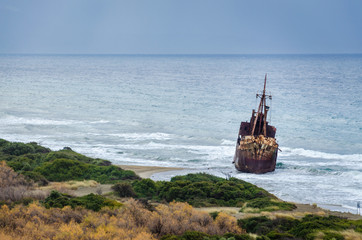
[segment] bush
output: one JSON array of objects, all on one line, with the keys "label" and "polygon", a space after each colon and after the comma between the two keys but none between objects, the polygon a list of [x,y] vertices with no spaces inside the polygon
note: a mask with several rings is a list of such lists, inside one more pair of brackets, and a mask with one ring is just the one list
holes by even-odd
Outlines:
[{"label": "bush", "polygon": [[[115,191],[119,193],[119,196],[136,196],[139,198],[151,199],[157,201],[165,201],[169,202],[176,201],[187,202],[194,206],[234,206],[241,207],[246,202],[250,202],[254,200],[263,199],[251,203],[255,205],[266,204],[273,207],[280,206],[293,206],[295,205],[278,201],[278,199],[264,190],[244,181],[238,179],[232,178],[228,180],[203,173],[199,173],[197,174],[189,174],[185,176],[177,176],[172,178],[170,182],[164,181],[155,182],[150,179],[144,179],[133,181],[132,185],[133,189],[129,194],[126,194],[130,188],[127,184],[123,186],[121,185],[115,186]],[[282,209],[289,210],[285,207]]]},{"label": "bush", "polygon": [[278,199],[264,190],[244,181],[235,178],[231,178],[228,180],[203,173],[197,174],[189,174],[185,176],[177,176],[172,178],[170,182],[159,182],[156,184],[157,188],[158,199],[165,200],[169,202],[174,200],[187,202],[194,206],[237,206],[241,207],[245,202],[254,199],[261,198]]},{"label": "bush", "polygon": [[24,172],[23,175],[27,177],[35,182],[36,182],[41,186],[46,186],[50,183],[49,182],[41,173],[32,171],[27,171],[29,172]]},{"label": "bush", "polygon": [[142,179],[140,180],[134,181],[132,185],[133,187],[133,188],[137,194],[138,197],[151,199],[152,198],[157,194],[157,187],[155,182],[150,179]]},{"label": "bush", "polygon": [[209,235],[205,233],[193,231],[188,231],[186,232],[182,235],[182,237],[183,239],[188,240],[203,240],[207,237],[209,237]]},{"label": "bush", "polygon": [[131,184],[127,183],[116,183],[116,184],[112,186],[112,190],[116,192],[116,194],[120,197],[135,197],[136,195],[136,194],[133,189]]},{"label": "bush", "polygon": [[31,142],[27,144],[30,145],[34,148],[36,154],[37,153],[48,153],[52,151],[50,149],[39,145],[35,142]]},{"label": "bush", "polygon": [[203,173],[200,173],[196,174],[188,174],[184,176],[176,176],[171,179],[171,182],[182,181],[198,182],[202,182],[206,181],[207,182],[211,182],[216,183],[224,180],[223,178],[217,177],[209,174]]},{"label": "bush", "polygon": [[63,150],[55,151],[50,152],[46,157],[46,158],[43,160],[48,162],[57,159],[66,159],[77,160],[84,163],[92,164],[100,166],[109,166],[111,165],[110,161],[97,158],[91,158],[78,153],[73,151],[71,148],[65,147]]},{"label": "bush", "polygon": [[323,236],[323,240],[342,240],[346,239],[340,234],[331,232],[326,232],[324,238]]},{"label": "bush", "polygon": [[266,197],[264,198],[257,198],[250,201],[248,201],[248,202],[244,208],[240,210],[242,211],[246,208],[255,208],[259,210],[257,211],[266,211],[285,210],[290,211],[296,208],[295,204],[290,203],[273,199]]},{"label": "bush", "polygon": [[10,142],[0,138],[0,159],[6,160],[7,164],[17,172],[21,173],[38,182],[42,185],[47,184],[47,181],[58,181],[77,180],[92,179],[102,183],[114,183],[115,181],[127,179],[140,179],[133,171],[123,170],[116,166],[111,165],[110,161],[97,158],[91,158],[75,152],[68,148],[58,151],[52,151],[33,142],[27,144],[15,142]]},{"label": "bush", "polygon": [[55,159],[54,161],[45,163],[40,167],[36,168],[35,171],[41,174],[51,181],[57,181],[78,180],[82,180],[82,178],[85,172],[88,172],[89,167],[90,166],[86,164],[79,161],[72,160],[68,159]]},{"label": "bush", "polygon": [[33,153],[35,152],[35,148],[30,144],[26,144],[18,142],[13,142],[15,143],[9,142],[3,146],[3,150],[2,151],[6,154],[18,156],[29,153]]},{"label": "bush", "polygon": [[238,220],[238,225],[249,233],[254,233],[260,235],[264,235],[264,239],[314,239],[317,232],[321,232],[325,235],[323,239],[343,239],[343,235],[329,230],[337,231],[341,231],[349,229],[353,229],[358,232],[358,229],[362,227],[362,220],[356,221],[344,219],[334,216],[325,217],[310,215],[308,215],[299,220],[288,218],[282,218],[270,219],[264,216]]},{"label": "bush", "polygon": [[132,179],[137,179],[139,178],[134,172],[122,169],[118,167],[114,166],[100,166],[89,164],[84,163],[77,160],[65,159],[56,159],[52,161],[44,163],[39,167],[34,170],[41,174],[47,179],[51,181],[58,181],[81,180],[94,180],[101,183],[111,183],[119,180]]},{"label": "bush", "polygon": [[66,206],[71,206],[73,209],[78,206],[81,206],[87,209],[93,210],[94,211],[98,211],[103,207],[108,206],[106,207],[116,208],[122,206],[122,204],[116,201],[108,199],[100,195],[90,194],[80,197],[73,197],[67,194],[60,193],[56,191],[52,191],[50,195],[44,200],[43,205],[47,208],[62,208]]},{"label": "bush", "polygon": [[211,217],[215,220],[217,216],[218,216],[220,212],[216,211],[215,212],[211,212],[209,213]]}]

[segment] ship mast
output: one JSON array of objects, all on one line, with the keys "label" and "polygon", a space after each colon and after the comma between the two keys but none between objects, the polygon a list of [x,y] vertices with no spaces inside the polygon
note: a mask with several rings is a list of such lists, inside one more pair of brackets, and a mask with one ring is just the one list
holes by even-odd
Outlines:
[{"label": "ship mast", "polygon": [[[263,93],[261,94],[256,94],[257,99],[259,97],[261,98],[256,116],[254,119],[253,126],[251,134],[253,137],[254,133],[256,135],[264,134],[262,135],[267,136],[267,113],[269,108],[270,107],[266,106],[266,97],[270,97],[268,98],[271,99],[271,96],[265,94],[266,86],[267,74],[265,74],[264,84]],[[257,123],[259,123],[258,130],[258,131],[259,132],[255,133],[255,128],[256,130]]]}]

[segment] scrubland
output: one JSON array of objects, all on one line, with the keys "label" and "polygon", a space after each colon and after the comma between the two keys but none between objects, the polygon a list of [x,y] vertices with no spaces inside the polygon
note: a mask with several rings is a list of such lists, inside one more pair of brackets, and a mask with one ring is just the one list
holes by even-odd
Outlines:
[{"label": "scrubland", "polygon": [[[305,239],[362,239],[362,220],[351,220],[323,213],[311,214],[295,213],[296,205],[282,201],[263,189],[242,180],[234,178],[225,179],[203,173],[175,177],[168,181],[153,181],[149,179],[142,179],[133,172],[113,165],[107,160],[90,158],[75,152],[68,148],[57,151],[52,151],[35,143],[14,143],[0,139],[0,239],[136,239],[190,240]],[[102,195],[102,190],[81,196],[74,196],[73,192],[79,188],[98,187],[103,184],[112,184],[111,192]],[[240,213],[227,213],[224,209],[237,209]],[[199,209],[212,209],[213,211],[203,211]]]}]

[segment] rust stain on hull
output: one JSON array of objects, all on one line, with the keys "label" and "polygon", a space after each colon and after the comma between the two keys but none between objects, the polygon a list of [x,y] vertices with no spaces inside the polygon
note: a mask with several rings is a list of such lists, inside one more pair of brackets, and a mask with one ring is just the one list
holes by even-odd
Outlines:
[{"label": "rust stain on hull", "polygon": [[275,170],[278,149],[278,145],[275,138],[276,128],[267,124],[267,115],[269,108],[266,104],[266,98],[271,99],[271,95],[265,95],[266,79],[266,75],[265,77],[263,94],[257,94],[261,99],[257,113],[253,110],[250,122],[241,122],[236,147],[233,164],[234,163],[237,170],[250,173],[263,173],[270,172]]},{"label": "rust stain on hull", "polygon": [[247,172],[252,173],[263,173],[270,172],[275,170],[277,156],[278,146],[276,143],[274,138],[265,138],[262,134],[257,138],[252,136],[248,136],[237,145],[234,158],[235,166],[239,171]]}]

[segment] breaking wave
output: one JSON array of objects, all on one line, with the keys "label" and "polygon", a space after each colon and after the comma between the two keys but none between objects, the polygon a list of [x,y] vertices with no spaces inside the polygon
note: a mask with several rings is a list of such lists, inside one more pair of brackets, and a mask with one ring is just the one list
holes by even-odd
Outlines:
[{"label": "breaking wave", "polygon": [[123,138],[126,140],[133,140],[131,141],[138,140],[168,140],[172,138],[173,136],[174,135],[160,132],[157,132],[153,133],[121,133],[109,134],[109,136],[113,136]]},{"label": "breaking wave", "polygon": [[71,120],[53,120],[49,119],[33,118],[26,118],[11,116],[9,116],[1,120],[1,124],[4,125],[69,125],[82,123],[81,121]]},{"label": "breaking wave", "polygon": [[327,159],[336,160],[344,160],[353,161],[357,162],[362,161],[362,154],[343,154],[329,153],[312,150],[308,150],[301,148],[292,148],[285,147],[281,148],[282,152],[279,155],[283,157],[296,156],[301,156],[311,158]]},{"label": "breaking wave", "polygon": [[90,121],[89,122],[74,120],[57,120],[38,118],[27,118],[12,116],[8,116],[2,119],[1,118],[0,124],[3,125],[7,126],[12,125],[35,125],[39,126],[44,125],[53,125],[57,126],[64,125],[85,124],[103,124],[108,123],[110,122],[106,120]]}]

